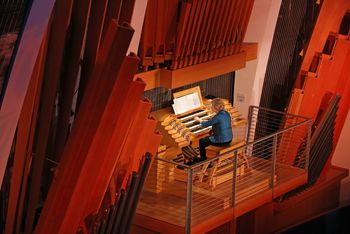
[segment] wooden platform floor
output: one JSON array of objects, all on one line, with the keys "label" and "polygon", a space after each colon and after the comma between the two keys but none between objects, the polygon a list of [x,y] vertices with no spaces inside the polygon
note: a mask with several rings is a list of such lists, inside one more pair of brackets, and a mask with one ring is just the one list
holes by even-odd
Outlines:
[{"label": "wooden platform floor", "polygon": [[[192,213],[191,228],[198,226],[205,227],[208,220],[211,220],[223,213],[233,214],[226,219],[231,220],[234,213],[236,217],[256,208],[261,205],[272,200],[277,194],[274,195],[271,188],[272,176],[271,172],[258,171],[251,168],[249,172],[244,176],[238,177],[236,183],[236,195],[235,208],[232,209],[232,179],[218,185],[212,190],[206,183],[202,182],[194,181],[192,197]],[[164,184],[162,191],[157,193],[145,189],[142,195],[138,206],[137,213],[139,216],[136,220],[140,221],[138,225],[143,226],[146,224],[142,222],[142,217],[147,217],[152,219],[152,226],[149,222],[146,228],[157,231],[157,227],[169,225],[169,232],[175,226],[181,229],[185,228],[186,212],[186,183],[181,181],[174,180],[169,183]],[[276,172],[277,176],[274,177],[275,189],[280,194],[287,192],[286,189],[289,190],[305,183],[307,177],[305,171],[292,167],[278,164]],[[261,159],[255,159],[259,161],[259,165],[261,165]],[[270,162],[266,161],[267,169]]]}]

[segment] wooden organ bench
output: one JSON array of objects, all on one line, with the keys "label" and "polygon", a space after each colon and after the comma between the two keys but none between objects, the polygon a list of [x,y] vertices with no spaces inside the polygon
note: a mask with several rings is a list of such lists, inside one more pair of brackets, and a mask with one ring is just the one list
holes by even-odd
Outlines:
[{"label": "wooden organ bench", "polygon": [[[228,180],[232,179],[233,171],[233,166],[234,154],[233,150],[245,144],[245,141],[241,139],[234,139],[229,146],[208,146],[206,149],[207,159],[213,158],[217,158],[217,160],[213,161],[203,164],[198,180],[202,182],[205,175],[208,174],[207,182],[212,190],[217,186],[216,185],[226,182]],[[238,162],[237,169],[237,175],[243,175],[246,168],[248,168],[248,162],[243,151],[243,149],[238,151],[237,157],[238,155],[237,164]],[[208,168],[211,163],[212,167]]]}]

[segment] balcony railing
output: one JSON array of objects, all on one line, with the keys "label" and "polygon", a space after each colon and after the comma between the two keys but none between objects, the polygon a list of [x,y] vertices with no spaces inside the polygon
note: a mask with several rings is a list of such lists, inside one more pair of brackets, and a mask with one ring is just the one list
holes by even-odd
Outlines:
[{"label": "balcony railing", "polygon": [[[143,193],[140,200],[137,212],[139,216],[151,218],[169,226],[173,232],[183,232],[188,233],[195,232],[218,220],[229,220],[239,216],[305,183],[307,179],[311,120],[303,117],[252,106],[249,111],[247,128],[243,131],[234,132],[235,140],[244,144],[237,144],[237,148],[218,156],[190,166],[175,161],[171,159],[158,157],[154,162],[147,178]],[[238,140],[245,135],[245,139]]]}]

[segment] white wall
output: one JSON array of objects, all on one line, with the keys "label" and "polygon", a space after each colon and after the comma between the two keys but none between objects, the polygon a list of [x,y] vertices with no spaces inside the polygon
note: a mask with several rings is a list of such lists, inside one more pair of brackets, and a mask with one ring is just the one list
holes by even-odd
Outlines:
[{"label": "white wall", "polygon": [[130,44],[127,54],[131,52],[137,54],[141,35],[142,31],[143,23],[146,9],[148,0],[136,0],[131,21],[131,26],[135,31]]},{"label": "white wall", "polygon": [[243,116],[247,116],[248,109],[249,105],[259,105],[261,93],[271,46],[279,11],[281,3],[281,0],[255,0],[247,30],[244,40],[246,42],[258,42],[258,57],[256,60],[250,61],[246,64],[246,68],[236,71],[235,90],[235,98],[234,105]]}]

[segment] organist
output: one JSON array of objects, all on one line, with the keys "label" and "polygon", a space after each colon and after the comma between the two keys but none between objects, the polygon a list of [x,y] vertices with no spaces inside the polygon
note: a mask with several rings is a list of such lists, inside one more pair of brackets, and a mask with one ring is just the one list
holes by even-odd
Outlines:
[{"label": "organist", "polygon": [[216,114],[208,120],[204,120],[198,116],[194,117],[195,122],[199,122],[202,128],[206,128],[212,125],[212,135],[199,139],[200,157],[201,162],[206,159],[206,153],[205,148],[210,145],[219,146],[226,146],[230,145],[233,137],[231,123],[231,118],[230,113],[225,110],[225,104],[223,100],[219,98],[212,99],[212,106],[211,104],[212,111]]}]

